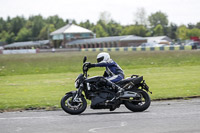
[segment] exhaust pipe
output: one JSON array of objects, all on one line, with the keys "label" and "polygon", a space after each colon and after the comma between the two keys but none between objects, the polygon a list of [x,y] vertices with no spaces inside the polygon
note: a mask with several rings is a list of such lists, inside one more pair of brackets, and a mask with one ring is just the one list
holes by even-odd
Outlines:
[{"label": "exhaust pipe", "polygon": [[141,97],[138,93],[130,91],[125,91],[123,95],[119,97],[122,98],[130,98],[131,97],[136,98],[140,98]]}]

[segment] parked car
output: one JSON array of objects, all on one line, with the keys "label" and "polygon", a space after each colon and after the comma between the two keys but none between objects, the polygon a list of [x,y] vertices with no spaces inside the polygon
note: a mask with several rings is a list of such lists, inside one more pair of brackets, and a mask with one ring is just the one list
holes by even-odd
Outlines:
[{"label": "parked car", "polygon": [[200,42],[194,41],[187,43],[186,46],[192,46],[192,49],[198,49],[196,48],[200,47]]},{"label": "parked car", "polygon": [[160,47],[164,46],[164,44],[150,43],[143,43],[138,47]]}]

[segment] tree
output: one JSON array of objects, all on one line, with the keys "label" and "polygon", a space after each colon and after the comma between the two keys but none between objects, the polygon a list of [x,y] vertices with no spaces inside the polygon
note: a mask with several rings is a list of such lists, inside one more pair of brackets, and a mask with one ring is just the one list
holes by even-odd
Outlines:
[{"label": "tree", "polygon": [[17,35],[16,39],[15,39],[17,42],[22,41],[29,41],[32,36],[31,30],[24,27],[24,28],[21,29]]},{"label": "tree", "polygon": [[46,23],[49,24],[53,24],[56,29],[57,29],[64,26],[65,24],[66,26],[66,24],[63,19],[58,16],[59,15],[53,15],[55,16],[51,16],[47,18]]},{"label": "tree", "polygon": [[122,26],[118,23],[113,20],[112,20],[108,23],[107,28],[107,32],[109,35],[110,36],[119,36],[121,34],[122,30]]},{"label": "tree", "polygon": [[158,24],[153,30],[153,35],[156,36],[160,36],[164,35],[164,33],[163,28],[161,24]]},{"label": "tree", "polygon": [[107,37],[108,35],[108,34],[104,29],[101,24],[97,24],[92,30],[94,31],[92,32],[95,32],[97,37]]},{"label": "tree", "polygon": [[44,26],[41,30],[39,36],[40,41],[41,40],[45,40],[49,38],[49,34],[54,31],[56,30],[53,24],[51,24]]},{"label": "tree", "polygon": [[168,23],[168,19],[166,14],[161,12],[162,11],[159,11],[155,13],[150,15],[148,18],[149,21],[151,26],[155,28],[158,24],[160,24],[164,27],[167,27]]},{"label": "tree", "polygon": [[92,22],[91,24],[89,20],[88,20],[84,22],[82,22],[79,24],[82,28],[83,27],[87,29],[91,29],[90,30],[94,27],[94,24]]},{"label": "tree", "polygon": [[188,29],[192,29],[195,28],[195,25],[191,23],[188,24]]},{"label": "tree", "polygon": [[0,33],[4,31],[4,26],[3,26],[5,22],[3,18],[1,16],[0,21]]},{"label": "tree", "polygon": [[99,17],[99,21],[100,20],[106,24],[108,24],[111,20],[111,14],[109,12],[105,11],[103,12],[101,12]]},{"label": "tree", "polygon": [[[167,35],[174,40],[178,38],[183,40],[188,39],[192,36],[199,36],[200,25],[200,21],[196,25],[192,24],[188,24],[187,26],[183,25],[179,27],[176,24],[172,23],[168,26],[168,22],[167,15],[160,11],[152,14],[148,17],[149,23],[151,26],[149,29],[145,24],[146,12],[143,8],[139,8],[135,14],[136,18],[135,20],[136,24],[132,25],[123,26],[119,23],[118,23],[111,19],[111,16],[109,12],[103,12],[100,14],[100,18],[98,22],[94,24],[87,20],[78,24],[79,25],[95,32],[97,37],[115,36],[126,35],[131,35],[144,36],[142,37],[149,36],[154,36]],[[13,18],[7,17],[6,21],[0,17],[0,41],[11,43],[15,41],[26,41],[42,39],[48,39],[48,34],[61,27],[69,23],[69,19],[64,20],[57,15],[48,17],[49,18],[45,19],[40,15],[30,16],[27,20],[22,16],[17,16]],[[71,20],[73,24],[77,24],[75,20]]]},{"label": "tree", "polygon": [[186,26],[184,25],[180,25],[182,26],[178,27],[176,34],[178,38],[178,39],[185,40],[190,38],[187,36],[188,32],[188,30]]},{"label": "tree", "polygon": [[168,37],[170,37],[172,39],[176,40],[177,38],[176,32],[178,28],[179,27],[175,24],[173,23],[172,22],[168,28],[168,35],[167,33]]},{"label": "tree", "polygon": [[166,14],[161,12],[162,11],[158,11],[158,12],[151,14],[148,18],[148,19],[150,23],[151,28],[154,29],[155,29],[156,26],[160,24],[163,28],[163,31],[166,36],[167,33],[168,19]]},{"label": "tree", "polygon": [[188,30],[187,34],[188,38],[198,36],[196,37],[200,37],[200,29],[196,28],[194,28],[189,30]]},{"label": "tree", "polygon": [[131,26],[126,26],[122,31],[122,35],[132,35],[141,36],[145,37],[147,35],[147,31],[148,32],[146,27],[142,25],[129,25]]},{"label": "tree", "polygon": [[198,22],[195,27],[199,29],[200,29],[200,22]]},{"label": "tree", "polygon": [[11,30],[16,36],[22,27],[23,29],[23,27],[26,22],[25,18],[23,16],[21,17],[18,16],[14,18],[11,20]]},{"label": "tree", "polygon": [[40,15],[36,15],[38,16],[33,16],[28,19],[32,22],[31,33],[32,31],[32,37],[34,40],[38,39],[39,34],[41,29],[42,29],[45,24],[43,17]]},{"label": "tree", "polygon": [[146,12],[144,8],[138,8],[135,14],[134,15],[134,20],[135,24],[143,25],[146,26],[147,24],[147,16]]},{"label": "tree", "polygon": [[5,42],[8,43],[8,44],[13,42],[15,38],[15,36],[13,32],[11,33],[6,32],[8,31],[2,31],[0,34],[0,40],[1,42]]},{"label": "tree", "polygon": [[28,29],[31,29],[33,25],[33,22],[29,20],[27,20],[25,26],[24,27]]}]

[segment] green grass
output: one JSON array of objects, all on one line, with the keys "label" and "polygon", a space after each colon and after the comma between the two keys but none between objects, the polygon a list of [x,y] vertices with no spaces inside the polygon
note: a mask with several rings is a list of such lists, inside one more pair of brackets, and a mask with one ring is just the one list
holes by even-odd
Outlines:
[{"label": "green grass", "polygon": [[[37,74],[60,73],[76,72],[80,72],[82,63],[83,56],[88,56],[88,61],[92,62],[96,62],[96,58],[97,52],[69,52],[65,53],[53,53],[22,55],[0,55],[0,76],[16,75]],[[183,51],[169,52],[171,51],[166,52],[111,52],[111,57],[124,69],[129,69],[157,67],[171,67],[200,65],[200,51]]]},{"label": "green grass", "polygon": [[[0,55],[0,109],[10,109],[36,107],[60,107],[60,100],[67,91],[74,90],[74,81],[77,75],[81,73],[82,57],[87,54],[89,62],[95,62],[97,52],[74,52],[72,53],[59,53],[20,55]],[[149,96],[153,99],[194,96],[200,95],[200,51],[181,51],[171,52],[112,52],[110,53],[112,57],[124,70],[126,77],[130,76],[133,74],[143,75],[153,94]],[[90,76],[99,75],[103,73],[104,68],[94,68],[89,71]]]}]

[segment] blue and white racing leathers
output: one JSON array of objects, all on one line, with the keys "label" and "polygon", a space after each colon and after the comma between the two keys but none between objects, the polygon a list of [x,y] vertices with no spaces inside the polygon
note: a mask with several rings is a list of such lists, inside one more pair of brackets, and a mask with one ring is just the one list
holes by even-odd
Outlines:
[{"label": "blue and white racing leathers", "polygon": [[105,61],[95,64],[95,67],[106,67],[106,70],[104,74],[104,77],[106,77],[106,79],[110,81],[115,83],[123,79],[124,79],[124,73],[120,66],[115,62],[111,59],[109,61],[105,62]]}]

